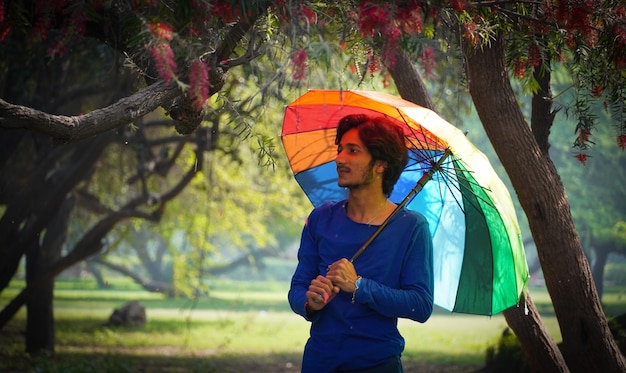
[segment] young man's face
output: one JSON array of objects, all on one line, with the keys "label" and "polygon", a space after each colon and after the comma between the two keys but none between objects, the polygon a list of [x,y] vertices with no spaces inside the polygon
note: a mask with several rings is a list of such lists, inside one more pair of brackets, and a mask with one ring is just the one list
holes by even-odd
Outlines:
[{"label": "young man's face", "polygon": [[339,187],[356,188],[366,186],[372,183],[375,177],[372,161],[372,157],[358,136],[358,129],[351,129],[344,134],[338,146],[337,151],[336,163],[338,178],[338,183]]}]

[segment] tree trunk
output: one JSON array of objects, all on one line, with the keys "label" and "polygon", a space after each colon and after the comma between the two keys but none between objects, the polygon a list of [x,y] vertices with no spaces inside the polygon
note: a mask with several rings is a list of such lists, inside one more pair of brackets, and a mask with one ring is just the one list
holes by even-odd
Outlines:
[{"label": "tree trunk", "polygon": [[395,64],[387,66],[401,97],[423,107],[428,108],[436,112],[435,105],[422,80],[419,73],[406,53],[399,49],[395,56]]},{"label": "tree trunk", "polygon": [[553,372],[569,372],[564,358],[557,345],[543,325],[537,309],[534,304],[529,293],[523,293],[519,306],[510,308],[503,312],[505,319],[519,340],[523,350],[529,367],[532,372],[540,372],[544,373]]},{"label": "tree trunk", "polygon": [[[593,277],[595,282],[598,295],[601,299],[603,292],[603,283],[604,271],[608,257],[608,256],[611,251],[611,247],[607,245],[601,244],[593,247],[593,251],[595,252],[595,261],[592,268],[593,272]],[[617,316],[616,314],[611,316]]]},{"label": "tree trunk", "polygon": [[[40,288],[40,289],[27,303],[27,317],[25,339],[25,346],[26,352],[32,355],[36,355],[42,352],[54,353],[54,327],[53,304],[54,282],[49,282]],[[26,280],[27,284],[32,283],[36,278],[41,268],[45,266],[47,253],[41,250],[38,243],[35,241],[27,251],[26,258]]]},{"label": "tree trunk", "polygon": [[574,372],[626,372],[626,361],[620,352],[611,334],[592,280],[591,272],[573,223],[565,190],[555,167],[549,157],[540,148],[522,114],[509,81],[504,58],[504,42],[501,36],[478,50],[471,51],[466,54],[471,95],[486,132],[511,180],[520,202],[527,216],[543,270],[547,288],[550,293],[563,338],[561,350],[570,370]]},{"label": "tree trunk", "polygon": [[[503,312],[507,323],[518,337],[526,354],[529,364],[533,371],[552,372],[563,372],[567,371],[563,358],[556,345],[541,322],[538,312],[529,295],[526,295],[526,308],[512,308]],[[400,53],[396,55],[397,63],[389,70],[395,83],[403,86],[407,82],[412,82],[418,88],[410,89],[398,89],[402,94],[402,98],[428,108],[436,112],[434,104],[425,88],[417,71],[407,60],[407,56]],[[425,94],[429,97],[421,97]],[[520,302],[524,304],[524,298]]]},{"label": "tree trunk", "polygon": [[[54,325],[53,299],[54,295],[54,281],[49,281],[41,286],[39,290],[26,301],[27,311],[26,338],[26,352],[32,355],[37,355],[43,352],[54,353],[55,330]],[[27,279],[27,286],[33,284],[41,273],[45,273],[50,265],[58,260],[62,255],[62,250],[67,234],[67,227],[74,204],[74,198],[68,193],[55,219],[51,220],[46,230],[41,248],[38,243],[33,243],[33,250],[29,250],[26,255]]]}]

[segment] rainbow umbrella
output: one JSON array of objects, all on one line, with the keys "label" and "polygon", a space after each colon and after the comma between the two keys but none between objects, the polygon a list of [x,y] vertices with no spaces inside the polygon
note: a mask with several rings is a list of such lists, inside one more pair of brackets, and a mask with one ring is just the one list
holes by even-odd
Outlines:
[{"label": "rainbow umbrella", "polygon": [[[380,92],[341,90],[310,90],[286,107],[282,131],[282,142],[296,180],[315,207],[329,200],[341,200],[347,197],[347,190],[338,186],[335,164],[336,146],[334,142],[337,122],[346,115],[359,113],[389,117],[404,129],[409,157],[409,162],[389,198],[400,206],[422,213],[428,220],[433,239],[434,299],[436,305],[452,312],[486,315],[494,315],[518,303],[522,291],[528,282],[529,273],[514,207],[507,189],[485,156],[466,137],[462,132],[432,111],[397,97]],[[376,234],[361,247],[352,259],[356,259]],[[379,229],[384,229],[384,222]]]}]

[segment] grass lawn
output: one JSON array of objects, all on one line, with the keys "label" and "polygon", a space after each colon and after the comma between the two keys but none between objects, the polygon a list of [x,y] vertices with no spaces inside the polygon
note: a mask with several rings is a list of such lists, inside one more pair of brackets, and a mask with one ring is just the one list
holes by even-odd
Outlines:
[{"label": "grass lawn", "polygon": [[[7,372],[218,372],[298,372],[301,352],[308,335],[309,324],[290,311],[286,298],[289,283],[277,281],[254,281],[215,280],[211,285],[212,293],[193,302],[181,299],[168,299],[159,294],[148,293],[128,281],[112,279],[110,288],[99,290],[93,280],[57,280],[55,293],[56,357],[31,360],[23,352],[24,309],[0,334],[0,372]],[[494,344],[507,326],[502,314],[491,317],[455,314],[437,309],[429,321],[423,324],[401,319],[399,326],[406,340],[404,358],[406,371],[437,372],[470,372],[483,365],[486,348]],[[137,300],[146,307],[148,322],[144,327],[136,329],[111,328],[104,325],[113,310],[131,300]],[[541,288],[532,288],[530,292],[541,313],[545,325],[555,340],[560,341],[560,334],[547,293]],[[621,288],[608,288],[603,299],[607,313],[615,315],[626,312],[626,299]],[[16,282],[0,296],[0,307],[4,306],[23,284]]]}]

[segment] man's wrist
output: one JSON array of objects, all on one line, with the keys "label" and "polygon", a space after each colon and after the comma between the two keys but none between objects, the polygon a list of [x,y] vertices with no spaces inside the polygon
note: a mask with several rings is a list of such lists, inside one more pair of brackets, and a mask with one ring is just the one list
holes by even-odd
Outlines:
[{"label": "man's wrist", "polygon": [[308,314],[312,314],[312,313],[316,312],[316,310],[310,307],[309,303],[310,302],[306,301],[304,307],[306,313]]},{"label": "man's wrist", "polygon": [[355,286],[355,288],[353,292],[352,297],[351,303],[355,303],[356,299],[356,293],[360,286],[361,286],[362,278],[361,276],[358,276],[354,284]]}]

